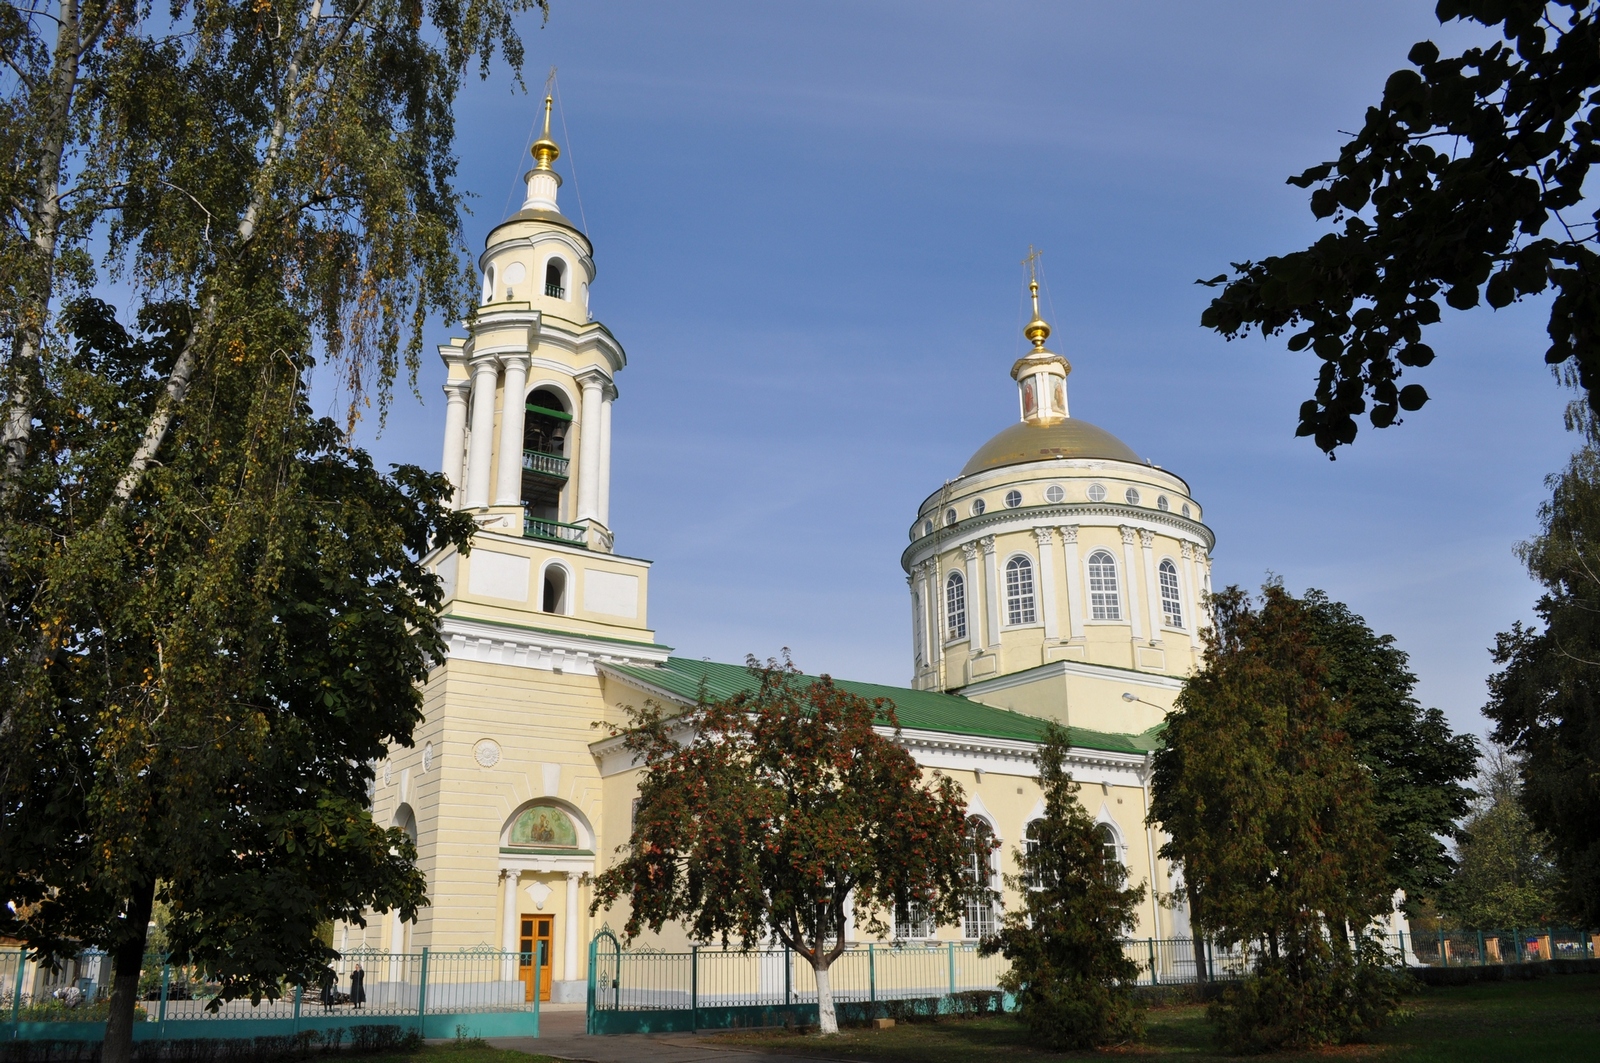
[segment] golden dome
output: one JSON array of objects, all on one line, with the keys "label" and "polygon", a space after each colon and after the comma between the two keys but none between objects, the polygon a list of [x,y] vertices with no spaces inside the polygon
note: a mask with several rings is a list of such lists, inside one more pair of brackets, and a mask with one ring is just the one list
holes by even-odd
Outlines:
[{"label": "golden dome", "polygon": [[1146,464],[1130,447],[1105,430],[1085,421],[1068,418],[1051,424],[1021,422],[1013,424],[993,437],[979,449],[962,469],[960,475],[964,476],[1004,466],[1029,462],[1073,458],[1112,460]]}]

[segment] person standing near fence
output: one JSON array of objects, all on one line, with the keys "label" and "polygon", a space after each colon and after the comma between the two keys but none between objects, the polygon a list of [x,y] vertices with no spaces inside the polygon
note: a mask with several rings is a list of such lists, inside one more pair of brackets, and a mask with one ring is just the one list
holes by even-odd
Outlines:
[{"label": "person standing near fence", "polygon": [[350,1002],[354,1008],[360,1008],[365,1002],[364,980],[364,971],[358,962],[350,975]]},{"label": "person standing near fence", "polygon": [[336,976],[330,968],[322,974],[320,998],[325,1010],[331,1010],[336,1002]]}]

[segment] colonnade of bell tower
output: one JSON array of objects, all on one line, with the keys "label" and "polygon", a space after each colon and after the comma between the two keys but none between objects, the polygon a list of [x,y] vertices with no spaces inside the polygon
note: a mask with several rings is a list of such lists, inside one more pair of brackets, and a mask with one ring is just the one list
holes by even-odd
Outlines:
[{"label": "colonnade of bell tower", "polygon": [[467,322],[468,336],[438,349],[447,368],[445,432],[442,469],[456,487],[455,505],[475,513],[480,526],[610,552],[612,545],[609,510],[611,414],[617,391],[613,377],[626,363],[625,353],[606,328],[590,318],[588,300],[595,269],[589,239],[558,210],[557,193],[562,181],[551,165],[561,153],[549,132],[550,101],[547,97],[544,134],[533,146],[534,166],[525,177],[528,192],[520,210],[490,232],[480,263],[483,281],[481,303]]}]

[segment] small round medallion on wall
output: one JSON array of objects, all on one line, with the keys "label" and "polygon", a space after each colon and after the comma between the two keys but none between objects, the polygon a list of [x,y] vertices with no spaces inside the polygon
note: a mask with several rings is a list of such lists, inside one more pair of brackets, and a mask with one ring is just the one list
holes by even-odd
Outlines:
[{"label": "small round medallion on wall", "polygon": [[501,757],[501,749],[495,741],[488,739],[482,739],[474,745],[474,757],[478,764],[485,768],[493,767]]},{"label": "small round medallion on wall", "polygon": [[425,772],[431,769],[433,758],[433,744],[430,742],[425,744],[422,754],[422,770]]}]

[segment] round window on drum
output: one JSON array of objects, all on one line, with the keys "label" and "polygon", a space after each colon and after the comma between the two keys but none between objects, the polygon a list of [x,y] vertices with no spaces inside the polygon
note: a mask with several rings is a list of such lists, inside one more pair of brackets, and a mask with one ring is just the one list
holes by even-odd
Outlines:
[{"label": "round window on drum", "polygon": [[1007,492],[1004,498],[1004,503],[1007,508],[1016,508],[1020,506],[1022,502],[1022,496],[1020,491],[1014,489]]},{"label": "round window on drum", "polygon": [[1107,497],[1108,492],[1104,485],[1097,483],[1092,483],[1087,490],[1087,496],[1091,502],[1103,502]]},{"label": "round window on drum", "polygon": [[1130,487],[1125,492],[1124,497],[1128,505],[1139,505],[1141,497],[1139,491],[1135,488]]},{"label": "round window on drum", "polygon": [[984,501],[980,498],[973,501],[971,505],[971,513],[975,516],[981,515],[985,512],[986,506]]},{"label": "round window on drum", "polygon": [[1064,489],[1059,484],[1052,484],[1046,489],[1045,496],[1047,501],[1052,504],[1063,502],[1065,495]]}]

